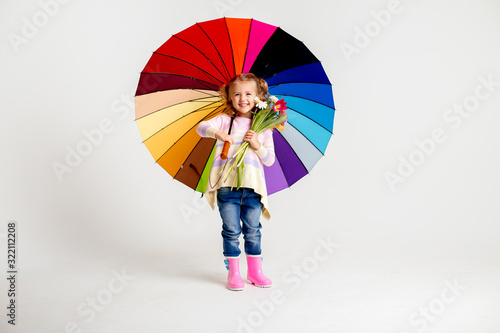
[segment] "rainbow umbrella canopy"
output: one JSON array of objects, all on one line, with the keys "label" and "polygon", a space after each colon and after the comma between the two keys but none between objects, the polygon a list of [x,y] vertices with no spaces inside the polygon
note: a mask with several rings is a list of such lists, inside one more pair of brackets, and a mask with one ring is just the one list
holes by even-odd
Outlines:
[{"label": "rainbow umbrella canopy", "polygon": [[216,139],[202,138],[195,132],[199,122],[212,118],[224,111],[224,105],[219,95],[219,87],[238,74],[250,72],[266,80],[269,86],[269,93],[288,102],[288,121],[284,131],[273,130],[276,161],[271,167],[264,167],[268,195],[289,187],[308,174],[325,152],[333,132],[333,122],[335,109],[331,84],[320,62],[307,48],[304,44],[278,27],[263,23],[253,19],[221,18],[196,24],[174,35],[155,51],[141,73],[135,97],[136,109],[136,120],[143,141],[157,163],[175,179],[202,193],[206,192],[210,170],[214,157]]}]

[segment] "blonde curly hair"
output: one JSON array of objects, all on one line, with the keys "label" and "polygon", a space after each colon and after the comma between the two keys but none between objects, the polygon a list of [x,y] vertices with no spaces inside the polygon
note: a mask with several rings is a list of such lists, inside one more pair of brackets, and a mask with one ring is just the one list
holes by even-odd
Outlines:
[{"label": "blonde curly hair", "polygon": [[234,77],[227,83],[222,86],[219,91],[222,100],[225,106],[224,113],[230,116],[234,116],[237,115],[237,111],[234,107],[231,100],[230,91],[231,86],[236,82],[243,82],[252,81],[256,84],[257,97],[262,100],[266,100],[270,96],[268,92],[268,84],[264,79],[256,77],[253,73],[244,73]]}]

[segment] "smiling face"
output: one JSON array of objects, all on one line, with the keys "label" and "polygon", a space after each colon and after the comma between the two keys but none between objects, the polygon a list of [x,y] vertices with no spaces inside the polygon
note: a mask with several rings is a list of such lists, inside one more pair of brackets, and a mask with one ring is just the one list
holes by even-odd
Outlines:
[{"label": "smiling face", "polygon": [[238,116],[247,118],[251,118],[252,114],[251,112],[255,106],[255,102],[254,100],[257,95],[257,84],[253,81],[235,81],[231,86],[229,90],[230,99],[231,99],[233,107],[238,111]]}]

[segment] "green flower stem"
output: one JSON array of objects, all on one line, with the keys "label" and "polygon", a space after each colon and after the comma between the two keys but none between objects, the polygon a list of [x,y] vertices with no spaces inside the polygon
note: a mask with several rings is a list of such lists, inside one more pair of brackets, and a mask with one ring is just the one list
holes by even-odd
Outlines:
[{"label": "green flower stem", "polygon": [[[250,129],[254,131],[257,135],[268,129],[273,127],[286,121],[287,117],[287,114],[281,115],[274,111],[268,106],[268,108],[256,113]],[[244,166],[244,157],[247,151],[250,146],[249,142],[245,141],[241,145],[230,160],[228,162],[230,166],[225,175],[224,176],[223,183],[228,179],[230,175],[236,168],[237,174],[232,184],[231,188],[232,190],[237,177],[237,189],[240,188],[243,176]]]}]

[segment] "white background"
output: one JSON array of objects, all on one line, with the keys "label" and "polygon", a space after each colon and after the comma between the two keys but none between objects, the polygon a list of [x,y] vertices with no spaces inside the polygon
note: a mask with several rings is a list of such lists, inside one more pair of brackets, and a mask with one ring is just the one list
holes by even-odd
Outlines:
[{"label": "white background", "polygon": [[[53,16],[45,15],[41,5],[50,1],[2,1],[0,14],[1,96],[0,242],[2,267],[0,287],[0,331],[5,332],[291,332],[471,332],[500,333],[499,309],[500,283],[500,184],[499,131],[500,85],[496,85],[460,123],[444,120],[449,108],[473,101],[476,89],[487,94],[479,78],[500,82],[499,2],[494,0],[464,1],[401,0],[382,27],[373,14],[387,9],[391,1],[251,1],[247,0],[195,1],[70,1],[51,8]],[[305,43],[322,62],[333,85],[336,108],[334,135],[324,156],[309,175],[289,189],[270,197],[271,221],[263,221],[264,272],[275,281],[272,289],[259,289],[247,284],[243,293],[225,290],[226,271],[223,262],[219,218],[194,191],[175,181],[155,162],[142,142],[134,119],[133,97],[140,73],[152,53],[169,37],[195,23],[224,16],[252,18],[278,26]],[[17,221],[18,270],[16,302],[16,326],[7,324],[7,223]],[[69,149],[76,149],[103,121],[110,124],[109,130],[77,166],[57,177],[53,163],[65,164]],[[415,141],[427,141],[437,129],[444,139],[423,155]],[[391,189],[385,174],[408,171]],[[400,164],[411,157],[419,163],[411,173]],[[330,254],[320,245],[330,241],[338,245]],[[358,51],[348,56],[341,49],[349,45]],[[36,30],[26,31],[27,21],[40,25]],[[25,41],[17,45],[11,42],[14,34]],[[115,278],[122,273],[129,277],[122,284]],[[364,40],[359,35],[366,29],[372,29]],[[241,261],[242,274],[246,275],[245,260]]]}]

